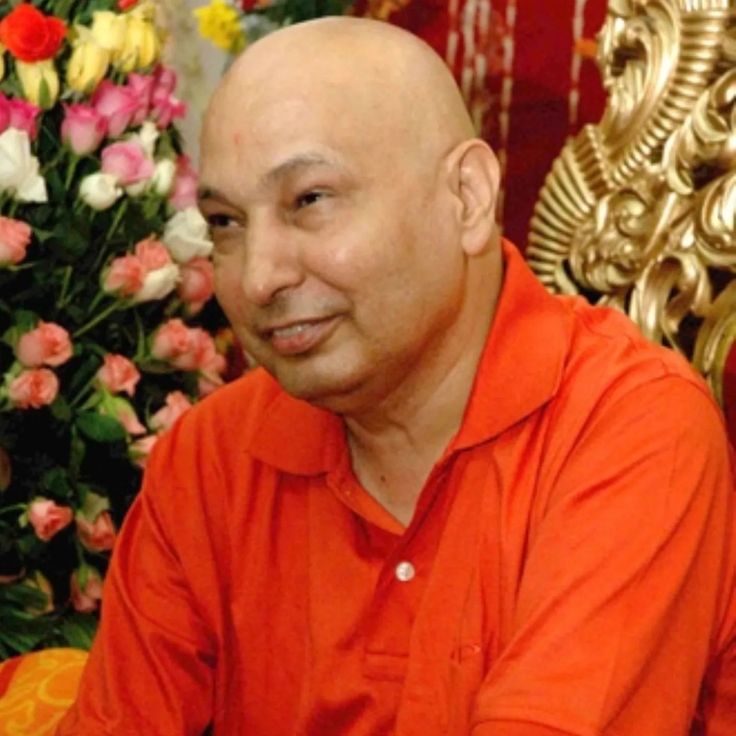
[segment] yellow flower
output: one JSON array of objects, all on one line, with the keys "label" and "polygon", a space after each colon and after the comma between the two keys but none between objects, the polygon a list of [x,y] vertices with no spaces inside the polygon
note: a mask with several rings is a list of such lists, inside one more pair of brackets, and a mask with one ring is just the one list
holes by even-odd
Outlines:
[{"label": "yellow flower", "polygon": [[91,34],[95,42],[100,46],[110,52],[113,57],[121,52],[125,42],[127,23],[127,17],[110,11],[95,11],[93,15],[91,30]]},{"label": "yellow flower", "polygon": [[231,53],[237,53],[245,47],[245,37],[239,23],[239,15],[236,9],[222,0],[211,0],[210,5],[197,8],[193,11],[198,20],[200,34],[220,48]]},{"label": "yellow flower", "polygon": [[150,3],[143,3],[125,16],[127,22],[123,46],[118,54],[113,55],[112,62],[115,67],[126,73],[139,69],[149,67],[158,60],[161,52],[161,45],[154,18],[155,8]]},{"label": "yellow flower", "polygon": [[15,63],[17,73],[26,99],[44,109],[50,109],[57,100],[59,92],[59,78],[52,59],[33,62],[23,62],[17,59]]},{"label": "yellow flower", "polygon": [[76,26],[77,35],[67,69],[67,84],[72,90],[83,93],[91,93],[105,76],[110,62],[111,52],[99,44],[88,28]]}]

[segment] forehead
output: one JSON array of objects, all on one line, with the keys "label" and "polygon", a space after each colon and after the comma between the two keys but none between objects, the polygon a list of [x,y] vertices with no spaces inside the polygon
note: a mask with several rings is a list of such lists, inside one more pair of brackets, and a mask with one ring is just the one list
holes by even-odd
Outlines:
[{"label": "forehead", "polygon": [[218,98],[208,114],[202,135],[201,178],[204,184],[233,192],[275,182],[306,171],[337,171],[367,178],[384,176],[389,165],[395,165],[396,154],[389,151],[383,127],[374,125],[379,116],[367,115],[361,101],[351,104],[344,95],[337,95],[333,89],[323,89],[307,93],[303,90],[286,90],[279,94],[250,85],[237,94],[230,90]]}]

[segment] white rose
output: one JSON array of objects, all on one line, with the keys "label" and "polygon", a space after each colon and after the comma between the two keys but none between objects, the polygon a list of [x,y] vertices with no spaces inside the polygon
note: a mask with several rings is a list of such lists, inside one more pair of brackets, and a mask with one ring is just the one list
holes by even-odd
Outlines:
[{"label": "white rose", "polygon": [[125,188],[126,193],[132,197],[136,197],[142,194],[147,191],[151,183],[152,179],[143,179],[133,184],[127,185]]},{"label": "white rose", "polygon": [[166,196],[170,191],[173,184],[176,171],[176,165],[174,161],[170,159],[162,159],[156,162],[155,170],[151,180],[152,187],[156,194],[162,196]]},{"label": "white rose", "polygon": [[113,175],[100,172],[86,176],[81,182],[79,191],[79,195],[83,201],[95,210],[103,210],[109,208],[118,198],[122,193],[122,189],[117,185],[117,180]]},{"label": "white rose", "polygon": [[185,263],[196,257],[202,256],[206,257],[210,255],[214,243],[209,239],[207,223],[196,207],[189,207],[176,213],[166,224],[162,240],[169,250],[174,260],[180,263]]},{"label": "white rose", "polygon": [[48,202],[45,180],[39,174],[39,160],[31,154],[30,145],[30,140],[26,132],[15,128],[7,128],[0,136],[0,190],[11,190],[17,200],[29,202]]},{"label": "white rose", "polygon": [[137,303],[163,299],[171,293],[178,283],[179,277],[179,267],[175,264],[168,264],[164,266],[148,272],[145,276],[143,286],[134,294],[132,302]]},{"label": "white rose", "polygon": [[154,156],[156,142],[160,134],[154,122],[147,120],[141,126],[138,132],[130,134],[127,138],[138,142],[149,158],[153,158]]}]

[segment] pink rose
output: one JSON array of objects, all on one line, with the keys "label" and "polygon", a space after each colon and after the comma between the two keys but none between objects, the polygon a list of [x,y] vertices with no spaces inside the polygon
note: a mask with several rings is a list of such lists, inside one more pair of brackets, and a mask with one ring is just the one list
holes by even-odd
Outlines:
[{"label": "pink rose", "polygon": [[48,541],[60,531],[71,523],[73,516],[72,508],[57,505],[54,501],[42,497],[38,497],[32,501],[28,508],[28,519],[37,537],[43,541]]},{"label": "pink rose", "polygon": [[24,371],[10,382],[8,389],[8,395],[13,405],[17,408],[23,409],[34,408],[40,408],[53,402],[59,392],[59,382],[55,373],[46,368],[42,368]]},{"label": "pink rose", "polygon": [[189,328],[179,319],[171,319],[159,328],[154,335],[151,352],[154,358],[165,361],[178,369],[186,371],[203,370],[211,370],[220,364],[212,336],[201,328]]},{"label": "pink rose", "polygon": [[138,242],[135,247],[135,254],[141,261],[147,270],[155,270],[173,263],[170,253],[164,244],[152,236]]},{"label": "pink rose", "polygon": [[149,179],[154,173],[155,165],[152,160],[148,158],[143,148],[138,141],[130,140],[110,144],[103,149],[101,155],[102,162],[101,171],[115,177],[121,185],[125,186]]},{"label": "pink rose", "polygon": [[155,120],[156,127],[162,130],[168,127],[174,119],[186,117],[187,109],[187,104],[172,96],[159,101],[154,101],[151,111],[153,119]]},{"label": "pink rose", "polygon": [[140,379],[140,374],[137,368],[129,359],[122,355],[118,354],[107,354],[104,358],[103,366],[99,369],[96,375],[97,379],[102,386],[112,393],[126,392],[129,396],[133,396],[135,391],[136,385]]},{"label": "pink rose", "polygon": [[190,347],[187,355],[183,355],[171,362],[176,366],[186,370],[205,370],[210,368],[218,363],[216,349],[214,340],[210,334],[201,328],[191,328],[190,331],[189,341]]},{"label": "pink rose", "polygon": [[83,613],[90,613],[97,610],[99,602],[102,598],[103,587],[101,577],[94,568],[87,567],[85,584],[83,588],[80,584],[80,570],[77,570],[72,573],[70,584],[71,600],[73,608],[77,611]]},{"label": "pink rose", "polygon": [[140,125],[145,119],[149,111],[155,81],[153,75],[144,75],[133,72],[128,75],[127,81],[127,85],[135,94],[138,101],[138,107],[130,123],[134,126]]},{"label": "pink rose", "polygon": [[138,467],[145,469],[149,455],[158,439],[157,435],[153,434],[142,437],[136,440],[129,445],[129,457]]},{"label": "pink rose", "polygon": [[110,550],[113,548],[116,538],[116,531],[109,512],[104,511],[99,514],[93,523],[89,522],[82,514],[77,514],[76,519],[77,532],[80,540],[83,546],[90,551],[97,552]]},{"label": "pink rose", "polygon": [[9,98],[8,103],[10,115],[9,127],[15,128],[26,132],[31,140],[35,140],[37,133],[37,117],[41,110],[41,108],[31,103],[19,98]]},{"label": "pink rose", "polygon": [[110,80],[102,80],[91,99],[92,106],[107,120],[108,134],[112,137],[120,136],[129,126],[140,105],[140,101],[135,90],[131,87],[113,84]]},{"label": "pink rose", "polygon": [[97,110],[91,106],[83,104],[71,104],[65,106],[65,116],[61,126],[61,137],[64,143],[68,145],[74,153],[81,156],[91,153],[99,147],[107,132],[107,119]]},{"label": "pink rose", "polygon": [[151,429],[156,432],[164,431],[170,428],[180,416],[186,412],[192,405],[188,398],[180,391],[173,391],[166,396],[165,405],[150,417],[148,424]]},{"label": "pink rose", "polygon": [[227,367],[227,362],[224,356],[219,353],[207,351],[205,358],[199,367],[198,390],[201,396],[207,395],[224,384],[222,376]]},{"label": "pink rose", "polygon": [[31,241],[32,229],[27,223],[14,219],[0,216],[0,264],[5,264],[9,263],[14,264],[18,263],[25,258],[27,248]]},{"label": "pink rose", "polygon": [[195,257],[181,267],[181,279],[178,291],[180,298],[192,306],[200,307],[212,297],[214,289],[214,271],[212,262],[204,257]]},{"label": "pink rose", "polygon": [[57,324],[40,321],[36,328],[25,333],[19,339],[15,349],[15,353],[18,359],[25,367],[34,368],[44,365],[53,366],[59,366],[68,361],[72,354],[72,346],[69,334],[65,329]]},{"label": "pink rose", "polygon": [[103,289],[108,292],[115,293],[125,297],[131,297],[142,288],[146,273],[146,268],[140,259],[133,255],[126,255],[113,260],[103,276]]},{"label": "pink rose", "polygon": [[154,83],[152,93],[152,101],[155,102],[168,98],[175,90],[177,82],[177,75],[173,68],[162,65],[158,65],[154,71],[153,76]]},{"label": "pink rose", "polygon": [[11,110],[8,98],[0,92],[0,134],[9,127],[11,115]]},{"label": "pink rose", "polygon": [[175,178],[172,191],[169,197],[169,202],[178,210],[183,210],[189,207],[195,206],[197,202],[197,194],[198,180],[196,171],[191,165],[189,157],[185,155],[181,155],[177,158]]},{"label": "pink rose", "polygon": [[175,318],[168,321],[158,328],[154,336],[151,351],[152,356],[158,360],[167,361],[176,356],[186,352],[189,348],[189,328],[185,325],[181,319]]}]

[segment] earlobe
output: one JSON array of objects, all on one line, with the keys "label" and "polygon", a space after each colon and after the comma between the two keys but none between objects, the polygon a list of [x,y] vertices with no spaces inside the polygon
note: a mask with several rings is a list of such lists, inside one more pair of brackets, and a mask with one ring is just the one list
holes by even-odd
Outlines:
[{"label": "earlobe", "polygon": [[473,139],[462,143],[453,152],[453,187],[457,200],[463,250],[469,255],[478,255],[488,246],[495,224],[495,214],[500,175],[498,162],[491,148],[483,140]]}]

